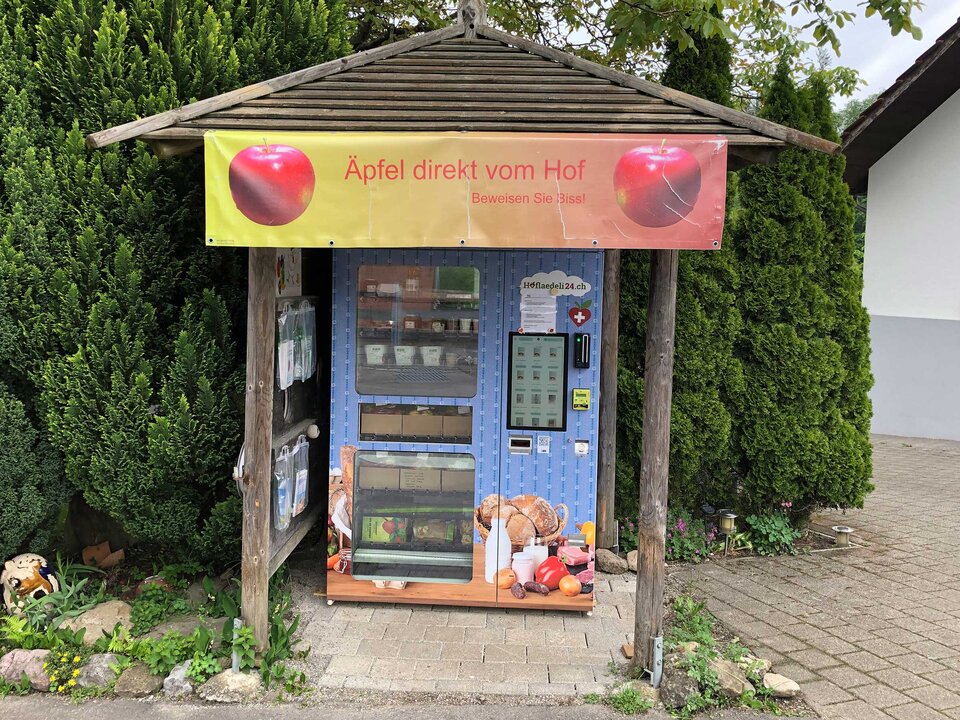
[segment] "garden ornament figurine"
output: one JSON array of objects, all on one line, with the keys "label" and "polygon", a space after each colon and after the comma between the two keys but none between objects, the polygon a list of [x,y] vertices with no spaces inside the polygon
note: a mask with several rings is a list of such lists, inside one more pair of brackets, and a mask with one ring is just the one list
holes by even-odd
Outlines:
[{"label": "garden ornament figurine", "polygon": [[32,553],[25,553],[6,561],[0,577],[2,588],[3,603],[9,614],[20,614],[27,599],[39,599],[60,589],[60,582],[44,557]]}]

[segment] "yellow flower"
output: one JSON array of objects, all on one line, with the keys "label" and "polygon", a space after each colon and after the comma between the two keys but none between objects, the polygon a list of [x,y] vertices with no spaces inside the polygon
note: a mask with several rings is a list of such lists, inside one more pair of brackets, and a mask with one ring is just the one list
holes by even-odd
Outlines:
[{"label": "yellow flower", "polygon": [[81,659],[80,656],[76,655],[78,656],[74,656],[73,661],[72,661],[74,664],[79,663]]},{"label": "yellow flower", "polygon": [[50,675],[50,681],[55,683],[58,678],[58,673],[55,672]]},{"label": "yellow flower", "polygon": [[65,690],[65,686],[63,685],[59,685],[57,690],[58,692],[62,692]]},{"label": "yellow flower", "polygon": [[48,663],[44,662],[43,664],[43,668],[44,670],[48,669]]},{"label": "yellow flower", "polygon": [[68,683],[69,686],[74,686],[77,684],[76,681],[77,680],[71,679]]},{"label": "yellow flower", "polygon": [[64,662],[68,660],[68,656],[67,654],[63,654],[61,657],[61,661]]},{"label": "yellow flower", "polygon": [[72,677],[78,677],[80,673],[80,669],[75,669],[72,674]]}]

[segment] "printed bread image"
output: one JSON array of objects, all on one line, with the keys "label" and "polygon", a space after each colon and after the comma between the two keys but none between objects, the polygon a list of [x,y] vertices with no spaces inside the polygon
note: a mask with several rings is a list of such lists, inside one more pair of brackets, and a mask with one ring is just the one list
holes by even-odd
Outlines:
[{"label": "printed bread image", "polygon": [[507,534],[515,550],[520,550],[534,539],[538,538],[547,545],[562,533],[568,518],[568,507],[562,503],[554,507],[543,498],[535,495],[519,495],[509,500],[499,495],[493,494],[484,498],[476,510],[474,520],[475,526],[484,544],[490,535],[491,521],[498,518],[505,520]]}]

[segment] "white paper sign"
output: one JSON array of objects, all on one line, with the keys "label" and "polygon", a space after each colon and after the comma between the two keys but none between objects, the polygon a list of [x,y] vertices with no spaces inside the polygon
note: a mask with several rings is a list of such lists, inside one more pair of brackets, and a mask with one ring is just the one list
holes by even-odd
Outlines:
[{"label": "white paper sign", "polygon": [[276,297],[287,297],[298,296],[302,294],[301,248],[281,248],[276,250]]},{"label": "white paper sign", "polygon": [[548,272],[540,272],[524,278],[520,283],[521,302],[520,306],[521,314],[520,328],[523,332],[536,333],[555,333],[557,326],[557,297],[564,296],[582,297],[591,290],[591,284],[577,276],[570,276],[559,269]]},{"label": "white paper sign", "polygon": [[550,452],[551,437],[548,435],[537,435],[537,454],[549,454]]}]

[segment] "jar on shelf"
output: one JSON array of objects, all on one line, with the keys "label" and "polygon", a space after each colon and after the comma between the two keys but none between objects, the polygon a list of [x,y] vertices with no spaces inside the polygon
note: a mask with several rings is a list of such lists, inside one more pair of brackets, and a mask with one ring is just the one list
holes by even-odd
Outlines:
[{"label": "jar on shelf", "polygon": [[406,315],[403,320],[403,330],[416,330],[418,326],[418,319],[416,315]]}]

